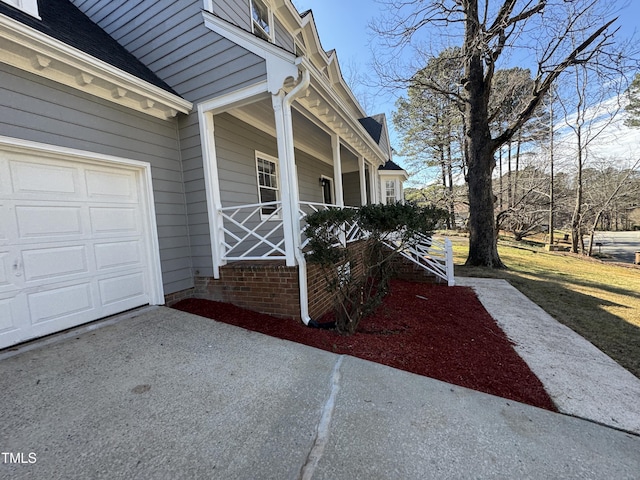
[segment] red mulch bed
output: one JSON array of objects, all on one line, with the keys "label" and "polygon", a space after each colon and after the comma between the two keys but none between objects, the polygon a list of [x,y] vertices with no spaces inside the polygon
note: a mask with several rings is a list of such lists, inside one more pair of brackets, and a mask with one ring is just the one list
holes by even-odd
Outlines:
[{"label": "red mulch bed", "polygon": [[342,336],[333,330],[310,328],[297,321],[277,318],[224,303],[198,299],[188,299],[175,304],[174,308],[280,338],[293,341],[339,354],[346,354],[458,385],[554,411],[557,410],[538,379],[514,350],[510,341],[483,307],[472,289],[467,287],[448,287],[395,280],[391,285],[391,292],[373,315],[362,320],[356,333],[351,336]]}]

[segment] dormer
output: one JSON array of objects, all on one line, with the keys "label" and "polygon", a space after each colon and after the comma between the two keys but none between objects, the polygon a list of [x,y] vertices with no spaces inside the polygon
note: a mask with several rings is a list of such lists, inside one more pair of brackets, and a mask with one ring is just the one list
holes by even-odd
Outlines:
[{"label": "dormer", "polygon": [[37,0],[0,0],[1,1],[18,9],[30,15],[35,18],[40,19]]}]

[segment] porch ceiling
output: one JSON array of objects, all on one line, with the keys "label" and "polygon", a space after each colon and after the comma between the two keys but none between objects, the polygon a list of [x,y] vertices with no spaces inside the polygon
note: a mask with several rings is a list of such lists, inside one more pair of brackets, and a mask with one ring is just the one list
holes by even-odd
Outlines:
[{"label": "porch ceiling", "polygon": [[[313,116],[306,110],[303,114],[301,105],[294,104],[292,111],[295,147],[300,150],[328,164],[333,165],[333,158],[330,135],[326,126],[323,128],[318,125],[319,120],[312,120]],[[228,113],[276,138],[275,117],[270,99],[264,99],[229,111]],[[358,160],[353,147],[344,145],[346,140],[342,140],[343,145],[341,149],[341,168],[344,173],[358,171]]]}]

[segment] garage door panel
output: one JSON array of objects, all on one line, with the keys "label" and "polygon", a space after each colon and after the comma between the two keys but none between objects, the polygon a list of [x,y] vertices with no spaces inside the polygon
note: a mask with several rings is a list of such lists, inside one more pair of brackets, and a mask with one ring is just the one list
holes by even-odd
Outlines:
[{"label": "garage door panel", "polygon": [[119,267],[127,267],[142,264],[142,246],[138,240],[122,242],[97,243],[94,248],[96,263],[96,267],[98,271],[106,270]]},{"label": "garage door panel", "polygon": [[13,303],[15,303],[15,298],[9,298],[7,299],[0,299],[0,335],[17,329],[19,326],[17,323],[17,319],[13,307]]},{"label": "garage door panel", "polygon": [[127,207],[91,207],[89,212],[91,220],[91,229],[93,234],[140,234],[140,221],[138,212],[135,208]]},{"label": "garage door panel", "polygon": [[55,152],[35,146],[20,150],[0,143],[0,348],[69,328],[149,303],[151,299],[160,298],[157,280],[153,275],[158,265],[150,265],[148,260],[158,253],[150,251],[156,243],[152,207],[146,200],[152,189],[147,182],[148,166],[119,159],[93,159],[89,153]]},{"label": "garage door panel", "polygon": [[85,175],[86,177],[87,193],[90,198],[102,201],[112,201],[132,203],[138,203],[139,199],[135,172],[118,172],[115,170],[95,170],[91,169],[86,171]]},{"label": "garage door panel", "polygon": [[2,244],[8,240],[8,230],[10,221],[8,212],[7,207],[4,203],[0,201],[0,244]]},{"label": "garage door panel", "polygon": [[79,183],[79,176],[77,168],[57,165],[43,165],[39,163],[12,161],[9,164],[11,175],[13,193],[34,194],[41,194],[45,195],[56,194],[78,195],[81,190]]},{"label": "garage door panel", "polygon": [[0,288],[6,286],[11,285],[10,277],[11,273],[10,266],[11,260],[9,252],[7,250],[6,252],[0,251]]},{"label": "garage door panel", "polygon": [[133,300],[145,297],[145,281],[143,272],[137,272],[128,275],[124,275],[106,279],[99,280],[98,282],[102,305],[108,305],[113,304],[127,300]]},{"label": "garage door panel", "polygon": [[58,206],[54,205],[32,206],[19,205],[15,207],[15,213],[18,225],[18,235],[20,239],[46,238],[66,236],[82,235],[83,231],[81,206]]},{"label": "garage door panel", "polygon": [[87,273],[89,270],[87,258],[87,248],[83,245],[77,245],[75,246],[35,249],[23,251],[22,258],[25,277],[26,282],[40,280],[57,281],[67,276],[76,274]]},{"label": "garage door panel", "polygon": [[27,294],[27,299],[31,316],[31,321],[32,325],[50,321],[58,321],[67,316],[84,312],[88,312],[95,307],[94,295],[92,293],[91,282],[89,281],[83,283],[46,290]]}]

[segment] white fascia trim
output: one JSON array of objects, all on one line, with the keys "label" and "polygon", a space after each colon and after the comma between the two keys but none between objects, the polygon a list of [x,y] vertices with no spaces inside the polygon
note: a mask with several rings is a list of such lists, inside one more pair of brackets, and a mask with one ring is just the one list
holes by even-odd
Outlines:
[{"label": "white fascia trim", "polygon": [[215,114],[221,113],[227,110],[240,107],[269,97],[268,86],[268,81],[261,81],[261,82],[245,87],[209,100],[204,101],[198,104],[198,111],[209,111]]},{"label": "white fascia trim", "polygon": [[299,77],[298,66],[300,60],[293,54],[281,48],[258,37],[253,34],[222,19],[208,12],[202,12],[204,20],[205,26],[216,33],[256,55],[266,60],[268,91],[274,95],[282,88],[284,83],[289,79],[295,80]]},{"label": "white fascia trim", "polygon": [[94,57],[4,15],[0,15],[0,61],[21,69],[55,81],[113,102],[159,118],[167,119],[173,117],[179,112],[187,114],[192,110],[192,103],[182,98]]},{"label": "white fascia trim", "polygon": [[366,113],[345,81],[341,71],[340,64],[338,60],[338,56],[337,51],[334,50],[329,59],[328,67],[335,68],[336,72],[337,79],[338,79],[336,83],[340,85],[344,90],[350,99],[359,111],[362,117],[366,116]]},{"label": "white fascia trim", "polygon": [[301,26],[302,29],[308,28],[310,30],[313,37],[313,42],[326,67],[330,68],[331,67],[336,69],[337,83],[341,85],[362,116],[364,117],[366,113],[344,80],[339,64],[337,51],[335,50],[329,55],[322,49],[320,39],[312,12],[311,12],[302,19]]},{"label": "white fascia trim", "polygon": [[150,163],[104,154],[30,141],[11,137],[0,136],[0,149],[43,157],[71,160],[87,163],[106,163],[125,166],[140,170],[143,178],[144,207],[149,214],[146,226],[148,231],[146,236],[149,244],[148,261],[151,276],[150,283],[150,304],[157,305],[164,304],[164,292],[162,280],[162,271],[159,251],[158,229],[157,224]]},{"label": "white fascia trim", "polygon": [[403,179],[408,181],[409,177],[408,173],[404,170],[378,170],[378,175],[381,177],[386,177],[403,178]]},{"label": "white fascia trim", "polygon": [[342,100],[326,82],[324,78],[307,59],[302,59],[302,65],[309,70],[314,79],[319,85],[323,87],[324,92],[329,98],[329,104],[337,107],[342,112],[342,116],[350,125],[352,129],[359,133],[360,138],[366,143],[371,151],[375,153],[378,158],[378,162],[382,165],[386,162],[387,158],[385,153],[369,134],[356,118],[349,114],[349,109]]}]

